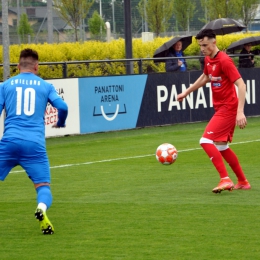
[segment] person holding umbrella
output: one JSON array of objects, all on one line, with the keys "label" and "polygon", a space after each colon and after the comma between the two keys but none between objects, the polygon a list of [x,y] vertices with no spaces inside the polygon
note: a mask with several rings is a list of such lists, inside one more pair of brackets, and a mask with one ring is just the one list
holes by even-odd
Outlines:
[{"label": "person holding umbrella", "polygon": [[252,44],[250,43],[246,43],[248,44],[245,44],[241,52],[239,53],[242,54],[250,54],[252,55],[244,56],[239,56],[239,68],[250,68],[254,67],[254,56],[251,52],[251,50]]},{"label": "person holding umbrella", "polygon": [[[203,134],[200,140],[200,144],[208,156],[218,172],[220,177],[220,182],[211,192],[218,193],[225,190],[241,189],[246,190],[251,188],[250,184],[247,180],[237,157],[235,153],[230,148],[228,145],[232,140],[236,124],[241,130],[246,127],[247,121],[244,112],[244,107],[246,91],[246,86],[232,59],[225,53],[219,50],[216,44],[216,35],[212,29],[204,29],[197,34],[196,38],[200,46],[201,51],[205,57],[205,66],[202,74],[195,82],[195,83],[181,93],[177,95],[177,100],[181,102],[187,95],[205,85],[211,81],[211,91],[215,113],[207,125]],[[235,174],[238,180],[237,184],[234,185],[228,174],[227,170],[224,163],[223,157]],[[235,84],[238,88],[238,96],[236,91]]]},{"label": "person holding umbrella", "polygon": [[170,59],[166,60],[165,64],[166,66],[166,72],[182,71],[186,71],[187,67],[187,64],[184,58],[183,59],[184,55],[182,51],[182,41],[178,41],[170,48],[167,56],[170,57],[179,57],[179,59]]},{"label": "person holding umbrella", "polygon": [[[169,41],[165,42],[165,43],[155,50],[153,57],[157,59],[155,59],[155,63],[158,62],[164,62],[166,65],[166,71],[176,71],[180,70],[184,71],[187,69],[187,65],[185,60],[183,57],[183,52],[192,42],[192,35],[186,35],[184,36],[180,36],[171,38]],[[179,59],[175,58],[176,59],[164,59],[167,57],[179,57]]]}]

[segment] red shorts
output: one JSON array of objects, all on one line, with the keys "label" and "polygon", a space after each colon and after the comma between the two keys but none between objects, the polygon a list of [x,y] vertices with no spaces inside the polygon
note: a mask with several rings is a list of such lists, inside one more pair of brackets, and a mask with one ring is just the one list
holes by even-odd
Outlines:
[{"label": "red shorts", "polygon": [[232,142],[232,140],[235,128],[236,122],[236,111],[232,110],[232,111],[225,108],[221,108],[215,113],[207,125],[203,134],[203,137],[212,140],[216,142]]}]

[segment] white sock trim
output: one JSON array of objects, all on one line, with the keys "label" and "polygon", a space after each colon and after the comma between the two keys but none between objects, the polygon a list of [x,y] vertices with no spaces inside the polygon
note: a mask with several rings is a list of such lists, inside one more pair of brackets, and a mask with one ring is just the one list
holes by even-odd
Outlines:
[{"label": "white sock trim", "polygon": [[200,140],[200,144],[206,143],[211,144],[213,144],[213,140],[211,140],[207,138],[202,137]]},{"label": "white sock trim", "polygon": [[45,213],[47,209],[47,205],[43,203],[39,203],[37,207],[37,208],[42,209]]},{"label": "white sock trim", "polygon": [[216,147],[219,151],[223,151],[229,148],[229,145],[227,144],[223,145],[215,145]]}]

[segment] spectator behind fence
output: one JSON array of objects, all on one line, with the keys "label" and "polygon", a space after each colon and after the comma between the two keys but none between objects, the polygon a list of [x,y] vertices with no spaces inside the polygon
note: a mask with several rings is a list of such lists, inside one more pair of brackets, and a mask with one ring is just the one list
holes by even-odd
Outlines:
[{"label": "spectator behind fence", "polygon": [[169,52],[167,57],[181,57],[178,59],[172,59],[166,60],[166,64],[165,62],[166,68],[166,72],[182,71],[186,71],[187,67],[187,64],[184,58],[183,59],[184,55],[182,51],[182,43],[181,41],[177,41],[169,50]]},{"label": "spectator behind fence", "polygon": [[251,54],[253,55],[243,56],[239,56],[239,68],[249,68],[254,67],[254,56],[252,52],[251,53],[251,49],[252,45],[249,43],[250,44],[245,44],[241,52],[239,53],[242,54]]}]

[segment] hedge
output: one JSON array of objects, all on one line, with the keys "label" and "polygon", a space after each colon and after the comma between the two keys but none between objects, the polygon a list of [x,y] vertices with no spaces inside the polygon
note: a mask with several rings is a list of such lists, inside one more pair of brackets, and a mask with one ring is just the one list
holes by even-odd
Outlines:
[{"label": "hedge", "polygon": [[[122,62],[109,62],[109,60],[121,59],[125,59],[125,43],[124,39],[119,39],[108,42],[91,41],[70,43],[38,44],[31,44],[11,45],[9,49],[10,51],[10,63],[18,63],[19,54],[22,49],[27,48],[35,49],[38,53],[40,62],[61,62],[82,61],[107,60],[107,62],[103,63],[89,63],[83,62],[80,64],[68,64],[67,75],[69,77],[96,76],[103,75],[120,75],[126,73],[125,64]],[[133,58],[152,58],[156,49],[172,37],[154,38],[154,41],[142,42],[142,39],[133,39],[132,43],[133,49]],[[231,43],[246,37],[255,36],[259,36],[259,33],[239,33],[235,34],[230,34],[222,36],[217,36],[217,44],[220,50],[226,49]],[[44,78],[62,78],[62,65],[43,65],[45,66],[40,66],[39,75]],[[152,61],[143,61],[143,73],[156,72],[165,72],[165,67],[164,63],[155,63]],[[194,36],[192,42],[184,52],[185,56],[196,56],[200,55],[200,49]],[[198,59],[187,59],[188,69],[200,69],[200,65]],[[13,76],[19,73],[16,67],[11,67],[10,72],[10,76]],[[0,46],[0,63],[3,63],[3,55],[2,46]],[[137,62],[134,62],[134,73],[138,73],[138,66]],[[0,78],[3,78],[3,67],[0,67]],[[260,67],[259,59],[260,58],[256,57],[256,65]],[[251,49],[259,48],[260,46],[256,46]],[[234,58],[236,64],[238,59]]]}]

